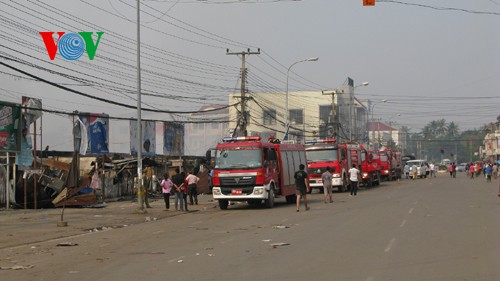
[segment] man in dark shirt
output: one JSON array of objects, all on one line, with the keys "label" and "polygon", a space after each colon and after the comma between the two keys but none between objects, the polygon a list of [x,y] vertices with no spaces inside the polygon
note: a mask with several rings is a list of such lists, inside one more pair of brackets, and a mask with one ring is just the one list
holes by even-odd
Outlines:
[{"label": "man in dark shirt", "polygon": [[305,166],[301,163],[299,166],[299,171],[295,172],[294,176],[295,180],[296,188],[296,204],[297,210],[295,211],[299,212],[300,202],[302,196],[303,198],[306,211],[310,209],[308,206],[307,197],[307,193],[310,189],[309,185],[308,176],[306,172],[304,170]]},{"label": "man in dark shirt", "polygon": [[178,210],[178,203],[180,200],[180,209],[182,212],[185,208],[185,210],[188,211],[187,206],[187,202],[185,201],[186,197],[185,194],[184,179],[185,179],[184,175],[180,172],[179,168],[176,168],[176,173],[177,174],[172,177],[172,181],[174,184],[175,198],[174,205],[176,210]]}]

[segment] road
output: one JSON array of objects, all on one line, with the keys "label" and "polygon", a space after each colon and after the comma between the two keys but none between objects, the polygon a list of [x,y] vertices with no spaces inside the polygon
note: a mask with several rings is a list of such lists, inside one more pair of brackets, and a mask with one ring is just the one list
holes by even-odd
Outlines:
[{"label": "road", "polygon": [[[2,280],[183,280],[324,280],[361,281],[398,280],[455,281],[459,280],[484,281],[500,280],[500,218],[499,214],[500,198],[496,196],[500,179],[488,184],[483,178],[471,180],[460,174],[454,180],[441,173],[436,179],[405,180],[400,183],[384,182],[381,187],[360,191],[356,197],[349,197],[347,193],[334,194],[334,204],[324,204],[319,194],[311,194],[311,210],[297,213],[293,205],[279,203],[272,209],[250,207],[245,204],[231,206],[226,212],[212,208],[205,212],[196,212],[116,229],[79,235],[21,246],[3,248],[0,252],[2,266],[7,263],[31,268],[16,270],[0,270]],[[57,247],[61,242],[72,242],[75,246]]]}]

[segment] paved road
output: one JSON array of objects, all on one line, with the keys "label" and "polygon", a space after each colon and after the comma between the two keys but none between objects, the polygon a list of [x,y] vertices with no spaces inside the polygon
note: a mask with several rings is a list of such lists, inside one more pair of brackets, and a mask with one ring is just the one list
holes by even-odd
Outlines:
[{"label": "paved road", "polygon": [[[455,180],[441,174],[435,179],[383,183],[382,187],[360,191],[356,197],[350,197],[346,194],[335,194],[334,204],[323,204],[319,194],[312,194],[311,211],[296,213],[293,205],[279,204],[273,209],[252,208],[245,205],[232,206],[225,212],[210,207],[205,210],[110,230],[82,234],[78,236],[14,247],[0,249],[0,266],[34,266],[23,270],[1,270],[2,280],[233,280],[350,280],[373,281],[384,280],[489,281],[500,280],[500,219],[499,214],[500,200],[496,195],[499,181],[489,184],[482,178],[471,180],[460,174]],[[61,247],[55,246],[61,242],[77,243],[76,246]]]}]

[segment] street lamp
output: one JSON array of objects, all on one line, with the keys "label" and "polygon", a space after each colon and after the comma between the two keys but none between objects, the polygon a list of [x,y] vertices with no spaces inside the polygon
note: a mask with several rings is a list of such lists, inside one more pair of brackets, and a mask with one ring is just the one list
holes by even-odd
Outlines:
[{"label": "street lamp", "polygon": [[[371,106],[371,111],[370,109],[372,116],[372,123],[374,120],[374,108],[377,104],[382,103],[384,103],[388,101],[387,99],[384,99],[380,101],[375,103]],[[373,135],[373,140],[375,140],[375,130],[373,130],[372,137]],[[377,133],[380,134],[380,132]],[[369,143],[368,146],[369,148]],[[374,150],[374,145],[373,148]],[[369,141],[369,138],[368,139]]]},{"label": "street lamp", "polygon": [[284,122],[285,130],[285,134],[283,140],[287,140],[288,138],[288,134],[289,110],[289,104],[288,99],[289,93],[288,89],[289,83],[289,73],[292,67],[297,64],[303,62],[314,61],[318,61],[320,57],[312,57],[303,60],[297,61],[290,65],[290,66],[287,71],[286,80],[286,88],[285,113],[285,124]]}]

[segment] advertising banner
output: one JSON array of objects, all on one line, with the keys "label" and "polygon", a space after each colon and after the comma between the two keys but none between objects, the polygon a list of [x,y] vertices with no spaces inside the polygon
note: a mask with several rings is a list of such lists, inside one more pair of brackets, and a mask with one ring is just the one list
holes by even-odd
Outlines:
[{"label": "advertising banner", "polygon": [[21,147],[21,132],[22,128],[21,123],[21,108],[19,104],[8,103],[6,102],[0,101],[0,151],[11,152],[16,152],[20,151]]},{"label": "advertising banner", "polygon": [[[109,146],[108,142],[109,138],[109,115],[105,114],[87,113],[79,113],[78,117],[84,128],[81,132],[87,132],[87,149],[85,154],[94,154],[109,153]],[[84,136],[82,136],[82,140],[86,140]],[[83,142],[81,146],[85,146]]]},{"label": "advertising banner", "polygon": [[[156,146],[155,121],[141,121],[142,127],[142,156],[154,156],[156,153]],[[137,132],[138,134],[137,121],[132,119],[130,122],[130,151],[132,155],[137,155]]]},{"label": "advertising banner", "polygon": [[164,155],[169,156],[180,156],[184,155],[184,126],[183,124],[168,122],[164,122],[164,144],[163,151]]}]

